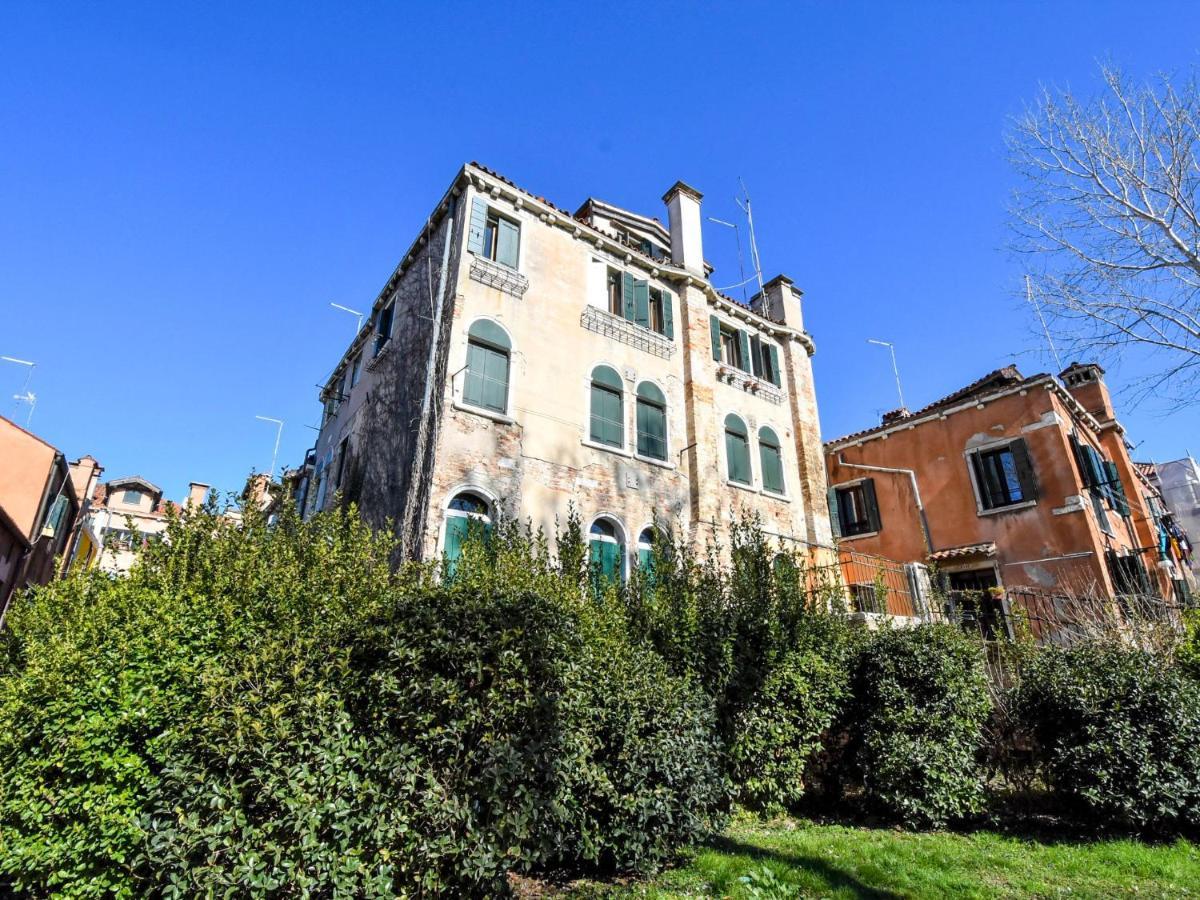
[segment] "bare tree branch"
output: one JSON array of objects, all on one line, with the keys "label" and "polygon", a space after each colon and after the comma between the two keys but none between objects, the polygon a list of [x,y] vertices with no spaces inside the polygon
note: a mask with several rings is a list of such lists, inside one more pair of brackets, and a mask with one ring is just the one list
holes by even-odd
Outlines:
[{"label": "bare tree branch", "polygon": [[1068,91],[1042,90],[1036,105],[1015,121],[1008,137],[1011,159],[1022,180],[1011,207],[1016,238],[1014,248],[1023,254],[1044,310],[1060,341],[1071,351],[1112,358],[1137,348],[1160,355],[1149,381],[1156,393],[1190,405],[1200,397],[1200,160],[1200,93],[1194,73],[1176,87],[1165,75],[1152,84],[1136,85],[1112,67],[1102,67],[1103,95],[1084,102]]}]

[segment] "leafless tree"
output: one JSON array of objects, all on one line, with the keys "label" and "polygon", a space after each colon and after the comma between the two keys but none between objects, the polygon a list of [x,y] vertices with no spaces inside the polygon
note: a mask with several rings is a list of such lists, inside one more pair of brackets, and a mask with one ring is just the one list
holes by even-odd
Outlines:
[{"label": "leafless tree", "polygon": [[1200,182],[1200,96],[1194,71],[1183,80],[1160,76],[1149,84],[1134,83],[1113,67],[1102,66],[1104,89],[1098,97],[1081,100],[1069,91],[1043,90],[1037,103],[1016,120],[1008,138],[1012,161],[1023,178],[1012,207],[1018,238],[1015,245],[1026,257],[1037,297],[1058,337],[1071,352],[1112,360],[1134,349],[1150,354],[1139,361],[1150,374],[1140,381],[1139,392],[1182,405],[1195,403],[1200,395],[1200,216],[1197,205]]}]

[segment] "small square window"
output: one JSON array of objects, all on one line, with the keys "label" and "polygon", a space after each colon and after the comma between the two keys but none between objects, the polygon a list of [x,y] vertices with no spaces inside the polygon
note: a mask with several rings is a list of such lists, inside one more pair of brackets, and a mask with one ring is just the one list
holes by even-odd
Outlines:
[{"label": "small square window", "polygon": [[878,532],[880,528],[880,519],[873,479],[864,479],[863,481],[847,486],[835,488],[838,522],[842,536],[853,536]]},{"label": "small square window", "polygon": [[992,510],[1025,503],[1036,499],[1036,490],[1030,458],[1024,440],[1016,440],[1004,445],[971,452],[970,460],[980,504],[982,510]]}]

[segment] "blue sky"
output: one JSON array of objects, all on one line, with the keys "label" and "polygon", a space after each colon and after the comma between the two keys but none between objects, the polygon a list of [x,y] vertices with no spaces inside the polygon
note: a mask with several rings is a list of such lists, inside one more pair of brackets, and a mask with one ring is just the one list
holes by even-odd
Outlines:
[{"label": "blue sky", "polygon": [[[279,462],[296,463],[316,436],[318,388],[353,334],[354,320],[328,303],[366,309],[461,163],[475,158],[569,210],[589,195],[658,216],[664,189],[681,178],[705,193],[705,214],[736,221],[737,177],[751,190],[765,277],[784,271],[804,290],[824,433],[828,438],[872,424],[896,399],[887,351],[864,343],[870,337],[895,341],[909,406],[919,406],[1015,359],[1027,373],[1050,369],[1021,297],[1019,264],[1006,253],[1005,202],[1013,184],[1002,141],[1006,125],[1043,83],[1093,89],[1097,59],[1110,58],[1138,76],[1198,62],[1200,7],[1193,3],[651,4],[5,4],[0,46],[0,354],[36,360],[33,428],[72,457],[91,452],[112,476],[141,473],[178,498],[192,479],[233,490],[270,463],[275,431],[255,414],[286,419]],[[1166,459],[1200,449],[1198,410],[1173,414],[1121,408],[1139,457]],[[705,248],[720,286],[738,281],[733,234],[710,225]],[[11,417],[25,371],[0,363],[0,412]]]}]

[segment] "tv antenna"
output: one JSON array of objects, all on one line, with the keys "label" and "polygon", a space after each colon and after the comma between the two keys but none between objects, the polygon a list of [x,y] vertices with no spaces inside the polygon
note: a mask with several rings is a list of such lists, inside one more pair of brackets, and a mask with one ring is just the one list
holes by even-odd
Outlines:
[{"label": "tv antenna", "polygon": [[719,291],[727,291],[737,287],[741,288],[744,302],[748,304],[745,287],[750,279],[746,278],[744,268],[744,260],[742,248],[740,241],[740,230],[737,224],[728,222],[714,217],[709,216],[708,220],[716,224],[728,227],[734,230],[737,247],[737,252],[739,268],[739,276],[740,280],[738,284],[729,286],[724,288],[718,288]]},{"label": "tv antenna", "polygon": [[356,336],[361,330],[364,317],[364,313],[335,302],[330,302],[330,306],[341,311],[357,316]]},{"label": "tv antenna", "polygon": [[751,257],[761,297],[764,293],[764,289],[760,259],[757,246],[750,198],[743,180],[739,175],[739,184],[742,190],[743,199],[735,198],[735,202],[742,210],[747,218],[750,237],[750,243]]},{"label": "tv antenna", "polygon": [[273,482],[273,478],[276,464],[278,451],[284,422],[279,419],[255,414],[255,418],[270,423],[277,424],[277,436],[274,448],[271,467],[269,476],[269,480]]},{"label": "tv antenna", "polygon": [[0,356],[1,361],[23,366],[27,368],[27,373],[21,388],[21,393],[12,396],[16,402],[15,409],[22,402],[28,403],[30,408],[27,418],[27,427],[31,421],[37,397],[29,388],[36,364],[28,360],[7,356]]}]

